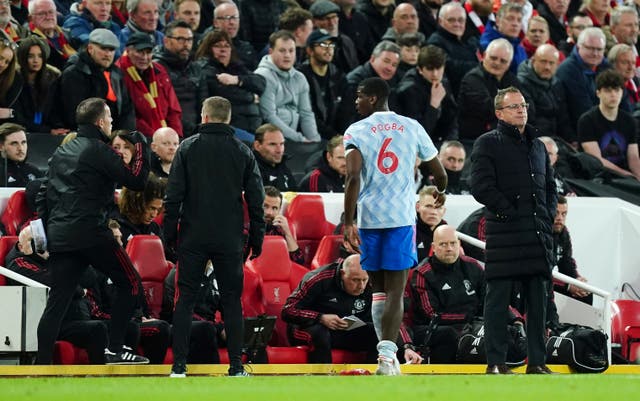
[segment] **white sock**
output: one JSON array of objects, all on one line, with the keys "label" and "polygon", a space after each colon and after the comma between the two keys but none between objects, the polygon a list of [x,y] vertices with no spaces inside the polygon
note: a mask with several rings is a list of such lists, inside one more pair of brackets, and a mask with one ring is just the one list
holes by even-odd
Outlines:
[{"label": "white sock", "polygon": [[389,358],[394,359],[398,350],[398,349],[397,345],[393,342],[388,340],[383,340],[379,342],[377,346],[378,354]]},{"label": "white sock", "polygon": [[382,337],[382,317],[384,310],[386,299],[386,293],[382,292],[375,292],[372,296],[372,307],[371,305],[372,313],[372,318],[375,331],[379,341]]}]

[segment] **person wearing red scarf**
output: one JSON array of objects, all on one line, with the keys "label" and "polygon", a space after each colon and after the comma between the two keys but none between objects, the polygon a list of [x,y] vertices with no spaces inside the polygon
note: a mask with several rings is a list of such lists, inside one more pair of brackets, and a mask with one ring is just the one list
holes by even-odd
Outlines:
[{"label": "person wearing red scarf", "polygon": [[50,49],[50,56],[47,63],[54,66],[62,71],[69,57],[77,52],[68,42],[60,26],[57,25],[57,13],[56,6],[53,0],[31,0],[29,7],[30,14],[29,19],[29,28],[32,33],[42,38],[48,45]]}]

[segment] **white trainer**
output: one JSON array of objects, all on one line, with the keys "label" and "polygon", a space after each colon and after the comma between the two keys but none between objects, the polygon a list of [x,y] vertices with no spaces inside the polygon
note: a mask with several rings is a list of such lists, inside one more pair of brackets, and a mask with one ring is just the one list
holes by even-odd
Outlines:
[{"label": "white trainer", "polygon": [[393,358],[390,358],[379,354],[378,359],[378,365],[377,369],[375,373],[377,375],[394,376],[400,374],[399,368],[400,367],[396,368]]}]

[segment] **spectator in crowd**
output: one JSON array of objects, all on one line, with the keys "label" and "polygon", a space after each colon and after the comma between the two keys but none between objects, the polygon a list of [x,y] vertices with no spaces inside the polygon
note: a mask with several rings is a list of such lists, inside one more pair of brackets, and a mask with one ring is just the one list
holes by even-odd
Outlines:
[{"label": "spectator in crowd", "polygon": [[521,43],[522,46],[525,50],[527,58],[531,58],[535,52],[537,48],[543,44],[548,43],[550,39],[549,32],[549,27],[547,21],[540,16],[533,16],[529,22],[525,37]]},{"label": "spectator in crowd", "polygon": [[418,255],[418,262],[419,264],[432,254],[432,250],[431,246],[434,241],[433,233],[437,227],[447,224],[443,217],[446,211],[444,204],[446,201],[446,195],[441,196],[443,200],[441,205],[437,206],[436,198],[437,192],[437,186],[424,186],[419,192],[416,207],[417,214],[416,223],[416,234],[415,239]]},{"label": "spectator in crowd", "polygon": [[[238,59],[243,63],[247,70],[252,71],[257,67],[259,59],[253,46],[250,42],[241,39],[239,34],[240,30],[240,18],[238,8],[234,2],[227,1],[220,4],[214,9],[213,24],[213,28],[224,31],[229,35]],[[236,111],[236,106],[234,103],[234,115]]]},{"label": "spectator in crowd", "polygon": [[203,104],[201,113],[202,123],[198,129],[199,133],[183,142],[173,162],[165,199],[164,232],[168,244],[178,244],[179,261],[178,265],[173,333],[174,362],[171,377],[185,377],[187,359],[189,351],[189,337],[198,290],[203,282],[203,274],[208,260],[212,261],[216,278],[220,286],[221,302],[223,309],[229,361],[229,376],[249,376],[242,364],[243,323],[241,297],[243,282],[243,248],[246,238],[243,232],[243,197],[246,202],[249,218],[248,248],[254,258],[260,256],[264,234],[264,222],[261,207],[264,201],[264,194],[257,163],[247,147],[233,138],[234,130],[228,125],[231,119],[231,103],[222,97],[209,97]]},{"label": "spectator in crowd", "polygon": [[196,60],[202,64],[202,69],[205,76],[210,96],[221,96],[229,100],[233,106],[231,125],[237,128],[253,133],[261,125],[262,121],[258,105],[260,96],[264,92],[266,84],[265,78],[248,70],[244,63],[238,60],[232,40],[226,31],[216,29],[206,34],[199,46],[195,56]]},{"label": "spectator in crowd", "polygon": [[154,132],[150,146],[151,150],[153,153],[150,164],[151,171],[158,177],[167,178],[169,174],[172,162],[175,156],[179,143],[179,135],[175,130],[169,127],[164,127],[158,129]]},{"label": "spectator in crowd", "polygon": [[[400,55],[401,51],[398,45],[389,41],[382,41],[375,46],[368,61],[347,74],[347,84],[340,108],[338,119],[338,126],[339,130],[344,130],[350,124],[356,120],[357,114],[354,106],[356,98],[356,94],[357,88],[360,82],[367,78],[378,77],[384,80],[393,89],[397,86],[401,78],[397,72],[398,66],[400,63]],[[391,108],[395,107],[395,95],[391,94],[390,103]]]},{"label": "spectator in crowd", "polygon": [[471,143],[479,136],[496,125],[497,120],[494,114],[494,105],[492,101],[499,89],[519,85],[515,74],[508,71],[513,55],[513,46],[505,39],[496,39],[488,45],[483,62],[466,74],[462,80],[458,97],[459,113],[459,136],[462,142]]},{"label": "spectator in crowd", "polygon": [[633,114],[637,119],[636,111],[640,103],[640,94],[639,90],[640,84],[640,80],[636,75],[636,60],[637,58],[635,49],[629,45],[620,43],[613,46],[608,53],[607,59],[611,66],[625,79],[625,86],[622,100],[621,101],[620,108]]},{"label": "spectator in crowd", "polygon": [[583,114],[578,121],[578,139],[583,150],[599,159],[604,167],[620,175],[634,177],[640,181],[640,160],[638,152],[638,124],[631,114],[620,109],[619,105],[622,98],[624,87],[624,79],[616,70],[608,70],[599,74],[596,79],[596,94],[600,103]]},{"label": "spectator in crowd", "polygon": [[184,137],[192,136],[199,122],[200,107],[207,94],[206,76],[202,73],[202,67],[191,59],[191,54],[194,39],[192,30],[188,24],[182,21],[174,21],[166,26],[163,45],[154,48],[153,60],[164,66],[168,73],[182,111],[182,132]]},{"label": "spectator in crowd", "polygon": [[409,308],[405,313],[404,326],[411,331],[410,338],[405,330],[402,337],[405,348],[429,349],[429,363],[455,363],[459,338],[465,325],[477,317],[482,317],[486,284],[483,269],[476,260],[460,254],[460,242],[453,227],[446,225],[441,225],[433,231],[432,254],[413,271],[407,285]]},{"label": "spectator in crowd", "polygon": [[112,112],[114,129],[135,129],[135,117],[134,108],[121,71],[113,63],[116,51],[120,45],[117,37],[110,30],[99,28],[92,31],[86,49],[79,52],[78,57],[71,60],[61,77],[58,95],[61,100],[62,116],[65,128],[76,129],[75,113],[78,104],[85,99],[92,97],[99,97],[105,99]]},{"label": "spectator in crowd", "polygon": [[376,43],[369,33],[369,28],[366,16],[356,8],[356,0],[331,0],[341,8],[338,12],[339,26],[339,32],[349,37],[355,45],[358,56],[358,60],[359,64],[364,63],[370,56],[372,50]]},{"label": "spectator in crowd", "polygon": [[52,0],[31,0],[29,3],[29,25],[31,33],[40,37],[48,44],[50,56],[47,62],[62,71],[67,61],[73,55],[77,52],[71,45],[67,36],[57,22],[57,11],[55,2]]},{"label": "spectator in crowd", "polygon": [[[343,261],[325,266],[306,274],[295,290],[288,297],[282,310],[282,319],[288,323],[288,333],[290,344],[310,346],[309,363],[332,363],[331,349],[344,349],[350,351],[366,351],[368,363],[375,362],[377,338],[371,319],[371,288],[368,284],[369,277],[360,265],[360,255],[350,255]],[[352,327],[358,320],[365,323],[359,327]]]},{"label": "spectator in crowd", "polygon": [[13,108],[17,101],[23,85],[23,81],[22,77],[18,71],[16,54],[17,46],[16,44],[6,39],[6,35],[4,31],[0,31],[0,58],[0,85],[0,123],[13,120],[14,112]]},{"label": "spectator in crowd", "polygon": [[153,39],[147,34],[143,32],[135,32],[130,35],[126,44],[126,51],[116,63],[124,78],[124,83],[132,100],[136,117],[136,128],[146,136],[150,138],[157,129],[164,127],[171,127],[181,135],[183,131],[181,118],[182,112],[179,101],[172,85],[169,75],[163,66],[152,60]]},{"label": "spectator in crowd", "polygon": [[126,6],[126,0],[112,0],[111,13],[112,21],[116,23],[121,29],[124,28],[128,18],[128,14]]},{"label": "spectator in crowd", "polygon": [[[619,43],[626,44],[635,48],[636,48],[638,41],[638,37],[640,29],[637,12],[635,8],[628,6],[619,6],[612,11],[610,28],[608,32],[609,36],[607,42],[607,49],[611,49],[612,46]],[[607,29],[602,30],[607,34]]]},{"label": "spectator in crowd", "polygon": [[413,2],[417,12],[417,17],[419,21],[419,26],[418,31],[424,35],[424,38],[428,40],[433,33],[437,30],[438,24],[437,18],[440,10],[443,4],[443,0],[419,0]]},{"label": "spectator in crowd", "polygon": [[[439,150],[438,156],[447,174],[448,179],[447,194],[464,195],[470,194],[470,189],[466,178],[462,175],[466,159],[466,152],[463,144],[456,140],[450,140],[443,142]],[[431,177],[429,177],[431,182]]]},{"label": "spectator in crowd", "polygon": [[527,55],[525,50],[521,44],[520,34],[522,29],[523,9],[521,5],[514,3],[506,3],[501,6],[496,15],[496,19],[495,23],[490,22],[487,26],[480,38],[480,46],[484,51],[494,39],[502,38],[508,41],[511,45],[513,54],[510,66],[510,71],[515,74],[520,63],[527,59]]},{"label": "spectator in crowd", "polygon": [[42,172],[34,165],[26,161],[28,148],[25,127],[14,123],[4,123],[0,125],[0,154],[2,157],[0,160],[0,179],[3,187],[25,187],[27,183],[43,176]]},{"label": "spectator in crowd", "polygon": [[[192,317],[192,321],[187,359],[187,363],[198,364],[220,364],[218,347],[224,344],[225,340],[224,324],[216,320],[216,313],[221,310],[220,295],[213,272],[213,266],[209,260],[200,288],[197,294]],[[176,268],[172,268],[164,281],[164,287],[161,317],[170,323],[173,319],[175,291]]]},{"label": "spectator in crowd", "polygon": [[313,16],[313,22],[314,28],[324,30],[329,35],[334,38],[335,48],[333,62],[343,73],[348,72],[354,69],[360,64],[356,47],[352,39],[339,31],[340,19],[339,13],[341,8],[331,0],[318,0],[313,3],[309,9]]},{"label": "spectator in crowd", "polygon": [[599,27],[599,28],[607,26],[610,24],[610,5],[609,1],[605,0],[583,0],[583,4],[580,10],[586,14],[592,21],[594,27]]},{"label": "spectator in crowd", "polygon": [[578,41],[578,38],[581,32],[585,29],[593,26],[592,20],[586,15],[582,13],[577,13],[571,17],[567,30],[568,35],[566,41],[558,45],[558,49],[566,56],[564,57],[569,57]]},{"label": "spectator in crowd", "polygon": [[[580,35],[576,46],[569,57],[560,65],[557,71],[557,77],[563,87],[566,94],[569,121],[573,124],[574,132],[580,116],[598,104],[595,81],[596,75],[610,67],[604,57],[605,47],[605,35],[599,27],[585,28]],[[577,146],[575,135],[571,134],[563,139]]]},{"label": "spectator in crowd", "polygon": [[345,74],[333,63],[336,47],[336,39],[320,30],[314,30],[307,40],[307,59],[299,69],[309,84],[309,93],[311,104],[319,134],[325,139],[329,139],[338,134],[336,118],[346,83]]},{"label": "spectator in crowd", "polygon": [[575,192],[562,176],[559,170],[555,166],[558,160],[559,156],[559,149],[557,144],[554,139],[548,136],[541,136],[537,138],[544,143],[550,162],[551,166],[555,169],[553,171],[553,175],[556,185],[558,195],[569,196],[576,196]]},{"label": "spectator in crowd", "polygon": [[287,218],[281,213],[282,207],[283,197],[281,193],[277,188],[268,185],[264,187],[265,198],[263,203],[264,219],[266,226],[265,235],[275,235],[283,237],[285,239],[289,253],[290,260],[296,263],[303,265],[305,260],[304,255],[297,243],[297,240],[291,231]]},{"label": "spectator in crowd", "polygon": [[15,121],[25,126],[28,132],[38,133],[65,134],[70,131],[65,128],[60,128],[63,124],[54,112],[54,106],[57,100],[55,96],[55,88],[61,74],[58,69],[48,64],[50,48],[43,39],[36,35],[32,35],[20,41],[20,45],[17,51],[17,57],[23,82],[23,86],[19,96],[14,106],[15,116]]},{"label": "spectator in crowd", "polygon": [[293,191],[297,189],[297,185],[294,177],[290,169],[286,164],[288,157],[285,153],[285,141],[283,133],[277,126],[268,123],[260,126],[256,131],[253,146],[253,152],[259,168],[262,178],[263,184],[276,187],[279,191]]},{"label": "spectator in crowd", "polygon": [[203,35],[197,31],[201,21],[201,4],[200,0],[176,0],[173,5],[173,14],[174,20],[180,20],[186,22],[190,27],[194,35],[195,43],[199,43]]},{"label": "spectator in crowd", "polygon": [[133,159],[133,155],[135,154],[135,147],[133,143],[129,141],[129,130],[114,130],[111,141],[111,147],[119,154],[120,154],[123,160],[126,165],[130,166]]},{"label": "spectator in crowd", "polygon": [[298,190],[302,192],[329,192],[344,193],[344,183],[346,172],[346,164],[345,151],[343,143],[343,139],[341,135],[336,135],[327,142],[326,150],[320,159],[320,165],[309,173],[301,180]]},{"label": "spectator in crowd", "polygon": [[[70,14],[64,21],[63,27],[68,33],[73,48],[79,49],[84,45],[90,42],[90,33],[98,28],[110,30],[118,40],[121,30],[118,24],[111,20],[111,0],[81,0],[82,10],[75,14]],[[120,57],[118,45],[116,56]]]},{"label": "spectator in crowd", "polygon": [[[533,57],[520,65],[518,73],[518,79],[523,95],[529,104],[528,117],[529,123],[539,129],[541,133],[551,136],[558,136],[569,139],[568,133],[572,128],[567,115],[564,88],[558,81],[556,73],[559,62],[559,51],[552,45],[543,43],[536,51]],[[530,25],[535,25],[535,16]]]},{"label": "spectator in crowd", "polygon": [[289,31],[293,36],[295,43],[295,57],[294,68],[298,69],[302,62],[306,60],[306,54],[305,49],[308,37],[311,33],[313,29],[312,14],[308,11],[299,7],[290,7],[280,16],[279,25],[279,29]]},{"label": "spectator in crowd", "polygon": [[391,20],[391,25],[382,36],[381,40],[386,40],[397,43],[398,36],[408,33],[414,33],[418,35],[421,44],[427,40],[423,33],[418,31],[419,23],[420,23],[416,9],[411,3],[402,3],[397,5],[393,12],[393,16]]},{"label": "spectator in crowd", "polygon": [[556,210],[557,194],[549,160],[542,142],[534,139],[539,135],[534,127],[527,125],[527,103],[516,87],[509,87],[499,91],[495,98],[495,113],[498,120],[497,128],[483,135],[475,141],[472,154],[471,183],[472,194],[477,201],[486,206],[486,263],[485,268],[487,283],[484,309],[485,327],[485,342],[487,358],[486,374],[509,374],[514,373],[506,366],[509,305],[514,284],[522,285],[522,299],[526,306],[528,374],[547,374],[552,373],[545,363],[546,354],[545,339],[545,313],[553,263],[552,235],[551,226]]},{"label": "spectator in crowd", "polygon": [[11,3],[9,0],[0,3],[0,29],[5,32],[6,36],[14,43],[27,36],[29,33],[28,29],[25,28],[23,24],[25,22],[20,22],[12,16]]},{"label": "spectator in crowd", "polygon": [[438,18],[438,28],[429,38],[427,43],[432,44],[441,48],[447,53],[446,66],[447,75],[452,87],[453,93],[457,94],[459,90],[461,80],[465,74],[478,65],[480,57],[479,50],[478,38],[472,35],[464,39],[466,15],[465,10],[458,2],[449,2],[441,7]]},{"label": "spectator in crowd", "polygon": [[453,92],[445,75],[445,67],[447,59],[446,53],[438,47],[433,45],[428,45],[420,50],[416,67],[408,71],[397,86],[396,90],[397,106],[395,110],[400,114],[417,120],[430,135],[435,145],[439,146],[444,140],[456,138],[458,134],[457,129],[457,105]]},{"label": "spectator in crowd", "polygon": [[266,79],[266,87],[260,99],[259,108],[264,121],[278,126],[288,140],[299,142],[316,142],[320,140],[309,96],[309,85],[303,74],[294,67],[296,57],[295,50],[296,45],[295,38],[289,31],[281,30],[271,34],[269,41],[269,54],[264,56],[255,72]]},{"label": "spectator in crowd", "polygon": [[[568,211],[568,204],[567,200],[564,196],[560,195],[558,197],[557,211],[553,223],[553,238],[554,250],[557,260],[557,266],[558,272],[583,282],[587,282],[587,279],[579,274],[576,261],[573,257],[573,249],[570,235],[566,225],[566,218]],[[558,281],[554,280],[554,284],[553,289],[558,292],[591,305],[593,300],[593,295],[587,291],[571,285]]]},{"label": "spectator in crowd", "polygon": [[127,9],[129,16],[125,26],[121,31],[119,38],[121,45],[121,50],[123,50],[128,41],[129,37],[134,33],[143,33],[150,37],[154,44],[160,44],[163,40],[164,34],[158,30],[159,16],[159,0],[127,0]]},{"label": "spectator in crowd", "polygon": [[550,37],[552,44],[559,48],[568,38],[568,34],[567,30],[568,26],[568,17],[567,12],[569,8],[570,1],[562,0],[545,0],[538,2],[537,10],[540,16],[546,20],[548,24]]},{"label": "spectator in crowd", "polygon": [[268,44],[270,35],[278,29],[279,19],[281,15],[287,8],[287,4],[282,0],[245,0],[240,3],[240,11],[239,15],[240,19],[241,34],[241,38],[253,45],[256,52],[262,51],[264,47]]},{"label": "spectator in crowd", "polygon": [[490,21],[493,23],[495,22],[495,17],[492,0],[466,0],[463,5],[467,14],[467,21],[465,29],[464,38],[476,37],[478,40],[485,30]]},{"label": "spectator in crowd", "polygon": [[389,27],[391,26],[391,21],[395,8],[395,2],[392,0],[365,0],[357,2],[358,11],[365,16],[369,30],[369,35],[372,39],[374,43],[379,43]]},{"label": "spectator in crowd", "polygon": [[396,43],[400,48],[401,53],[400,62],[398,66],[397,73],[400,78],[404,77],[408,71],[416,68],[421,45],[420,39],[416,33],[407,33],[401,35],[397,38]]}]

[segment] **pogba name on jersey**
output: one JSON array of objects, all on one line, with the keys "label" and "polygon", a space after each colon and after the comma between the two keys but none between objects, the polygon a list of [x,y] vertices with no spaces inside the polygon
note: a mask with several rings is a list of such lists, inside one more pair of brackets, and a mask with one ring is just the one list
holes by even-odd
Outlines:
[{"label": "pogba name on jersey", "polygon": [[385,131],[397,131],[401,133],[405,132],[404,131],[404,126],[401,124],[395,123],[379,123],[370,127],[372,133],[374,134],[378,132]]}]

